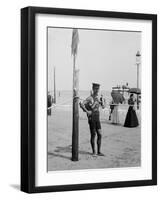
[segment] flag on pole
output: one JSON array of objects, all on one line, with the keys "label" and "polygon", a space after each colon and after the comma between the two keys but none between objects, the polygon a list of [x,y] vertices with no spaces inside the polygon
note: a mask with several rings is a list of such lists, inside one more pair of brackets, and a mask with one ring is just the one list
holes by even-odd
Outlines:
[{"label": "flag on pole", "polygon": [[74,28],[72,34],[72,38],[71,51],[72,55],[76,55],[77,53],[78,45],[79,41],[79,37],[78,30],[77,28]]}]

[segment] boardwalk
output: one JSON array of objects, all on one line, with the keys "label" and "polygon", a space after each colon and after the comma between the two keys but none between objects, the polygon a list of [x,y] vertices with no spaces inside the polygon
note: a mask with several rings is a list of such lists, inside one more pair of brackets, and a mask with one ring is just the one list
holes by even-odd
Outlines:
[{"label": "boardwalk", "polygon": [[[106,155],[103,157],[95,157],[91,156],[91,149],[89,141],[90,135],[86,115],[80,109],[80,118],[79,122],[80,126],[79,135],[79,162],[72,162],[71,159],[72,120],[72,114],[70,106],[61,106],[52,110],[52,116],[48,117],[48,171],[59,170],[89,169],[104,168],[130,167],[135,167],[140,166],[141,162],[141,127],[133,128],[126,128],[121,125],[114,125],[103,117],[107,114],[103,110],[101,114],[102,118],[102,132],[103,136],[102,141],[102,152]],[[121,118],[120,122],[123,123],[125,115],[125,113],[121,113]]]}]

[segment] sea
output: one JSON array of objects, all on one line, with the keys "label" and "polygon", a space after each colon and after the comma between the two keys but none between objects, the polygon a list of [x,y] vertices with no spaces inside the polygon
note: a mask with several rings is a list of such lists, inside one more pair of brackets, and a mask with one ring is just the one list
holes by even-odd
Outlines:
[{"label": "sea", "polygon": [[[72,105],[73,94],[72,90],[58,90],[60,91],[56,91],[56,104],[59,105]],[[106,101],[108,103],[112,100],[111,93],[110,91],[100,91],[99,94],[99,96],[103,95],[103,97]],[[86,99],[86,98],[90,96],[91,91],[81,90],[79,92],[79,100],[82,101]],[[54,97],[54,93],[55,92],[51,91],[52,96]]]}]

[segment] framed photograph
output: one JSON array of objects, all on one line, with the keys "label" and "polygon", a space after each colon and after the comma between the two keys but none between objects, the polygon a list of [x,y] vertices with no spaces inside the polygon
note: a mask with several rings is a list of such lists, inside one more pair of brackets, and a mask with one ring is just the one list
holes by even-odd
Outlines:
[{"label": "framed photograph", "polygon": [[109,188],[153,185],[157,185],[157,16],[154,14],[132,13],[87,10],[35,7],[21,8],[21,190],[30,193]]}]

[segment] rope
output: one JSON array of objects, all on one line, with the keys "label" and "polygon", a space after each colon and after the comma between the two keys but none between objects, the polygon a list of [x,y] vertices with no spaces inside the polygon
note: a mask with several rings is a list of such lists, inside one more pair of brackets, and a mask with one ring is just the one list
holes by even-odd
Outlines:
[{"label": "rope", "polygon": [[[138,105],[126,104],[115,104],[117,103],[110,104],[109,102],[104,104],[106,105],[105,108],[107,108],[109,106],[136,106]],[[46,108],[49,109],[51,109],[57,106],[68,105],[64,103],[66,103],[72,100],[70,99],[72,98],[69,99],[65,101],[60,104],[54,104],[50,107]],[[84,101],[85,99],[78,97],[80,96],[76,96],[73,98],[78,98],[79,100]],[[109,99],[111,98],[106,98]]]},{"label": "rope", "polygon": [[[138,105],[126,104],[109,104],[108,106],[114,105],[115,106],[135,106],[136,107]],[[55,104],[52,106],[47,108],[47,109],[51,109],[57,106],[62,106],[64,104]],[[107,107],[107,106],[106,105],[106,107]]]},{"label": "rope", "polygon": [[53,106],[46,108],[49,109],[50,109],[56,106],[55,103]]}]

